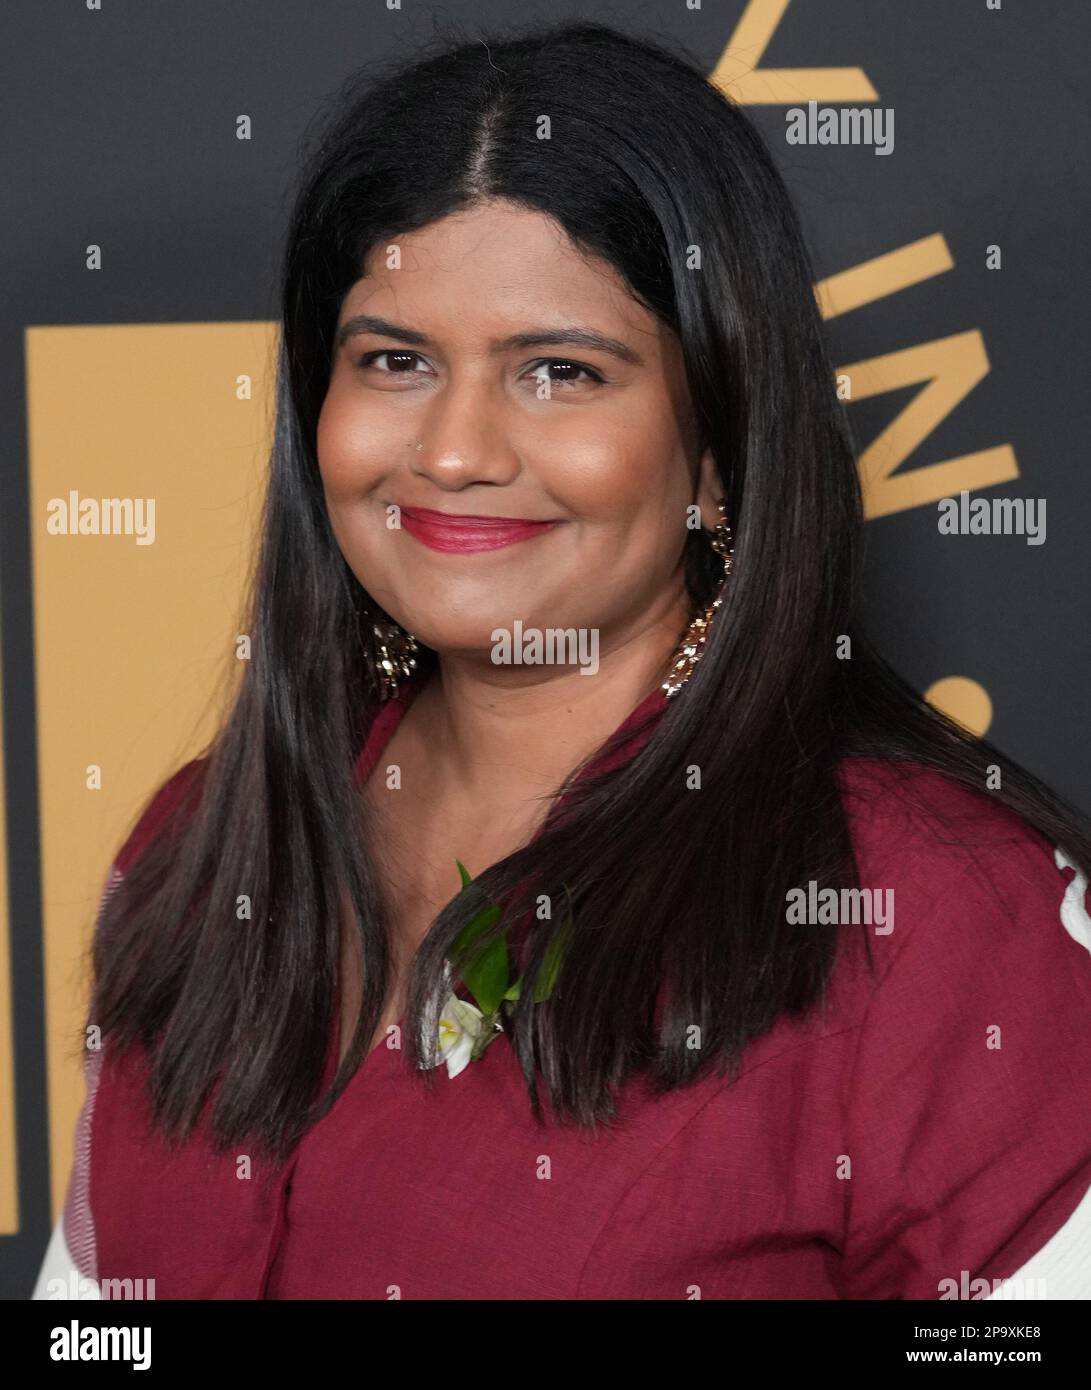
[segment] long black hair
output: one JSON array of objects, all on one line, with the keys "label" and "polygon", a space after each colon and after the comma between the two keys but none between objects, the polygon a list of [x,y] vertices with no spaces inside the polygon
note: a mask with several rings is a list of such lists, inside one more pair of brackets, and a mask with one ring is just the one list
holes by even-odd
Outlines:
[{"label": "long black hair", "polygon": [[[856,616],[863,511],[851,437],[836,392],[813,289],[814,272],[783,180],[750,121],[683,56],[595,24],[573,23],[511,37],[452,43],[405,68],[355,76],[324,119],[307,157],[285,244],[275,440],[248,626],[254,645],[236,701],[166,829],[146,847],[105,909],[96,939],[90,1015],[110,1046],[145,1045],[156,1121],[166,1136],[185,1137],[207,1106],[217,1147],[249,1136],[282,1156],[343,1090],[377,1030],[391,977],[391,948],[353,764],[378,704],[372,619],[384,616],[350,571],[329,525],[316,456],[316,424],[328,383],[339,308],[372,248],[484,199],[505,199],[555,218],[574,242],[612,264],[637,299],[679,335],[697,425],[716,462],[734,534],[736,565],[701,661],[636,758],[565,788],[572,796],[533,842],[490,869],[440,913],[418,952],[410,985],[407,1065],[415,1068],[452,945],[487,897],[505,907],[496,931],[529,920],[539,893],[572,910],[560,975],[546,1004],[524,991],[508,1027],[537,1116],[544,1086],[556,1119],[594,1125],[614,1115],[614,1088],[639,1069],[665,1091],[713,1067],[734,1067],[745,1046],[781,1016],[807,1010],[821,998],[835,958],[834,936],[786,921],[786,892],[799,885],[856,886],[858,871],[836,779],[840,759],[863,755],[932,768],[977,791],[991,763],[1003,774],[995,798],[1091,867],[1091,827],[1081,814],[996,748],[929,707],[878,655]],[[331,1087],[321,1093],[341,957],[342,903],[349,903],[363,958],[363,997],[356,1033]],[[695,605],[709,599],[719,566],[704,537],[679,528],[679,555]],[[522,966],[534,979],[565,920],[561,911],[519,936]],[[677,1044],[689,1024],[702,1028],[699,1050]],[[238,897],[251,898],[253,920],[239,924]],[[690,766],[702,769],[699,795],[685,785]],[[551,139],[536,137],[541,115],[551,118]]]}]

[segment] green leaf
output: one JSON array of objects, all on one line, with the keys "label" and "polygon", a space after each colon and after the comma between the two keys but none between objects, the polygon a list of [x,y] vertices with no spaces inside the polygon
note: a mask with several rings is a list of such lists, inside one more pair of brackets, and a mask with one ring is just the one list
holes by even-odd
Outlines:
[{"label": "green leaf", "polygon": [[476,940],[500,918],[500,910],[495,904],[490,902],[480,909],[462,929],[452,944],[452,952],[456,958],[467,952]]},{"label": "green leaf", "polygon": [[488,1015],[496,1012],[507,990],[509,977],[509,963],[506,943],[502,937],[498,937],[487,945],[478,957],[462,971],[462,977],[482,1013]]},{"label": "green leaf", "polygon": [[[500,909],[495,903],[489,902],[478,911],[457,936],[451,947],[450,957],[452,965],[459,967],[462,961],[468,962],[460,968],[461,976],[482,1013],[491,1014],[496,1011],[508,987],[509,969],[507,945],[502,935],[489,942],[476,957],[471,949],[478,938],[500,919]],[[473,881],[463,865],[456,859],[463,883],[463,891]]]},{"label": "green leaf", "polygon": [[[454,941],[451,949],[455,958],[467,951],[476,939],[499,919],[501,909],[494,903],[487,900],[485,905],[479,910],[463,928]],[[461,863],[455,860],[463,877],[463,887],[459,896],[473,881]]]}]

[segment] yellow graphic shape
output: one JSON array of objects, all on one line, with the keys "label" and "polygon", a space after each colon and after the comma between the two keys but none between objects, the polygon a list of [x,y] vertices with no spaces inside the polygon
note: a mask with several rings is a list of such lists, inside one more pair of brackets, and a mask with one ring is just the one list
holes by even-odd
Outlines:
[{"label": "yellow graphic shape", "polygon": [[959,676],[950,676],[938,680],[924,692],[924,699],[931,705],[949,716],[978,738],[984,736],[992,722],[993,708],[991,700],[985,688],[975,680]]},{"label": "yellow graphic shape", "polygon": [[708,80],[740,105],[798,105],[811,100],[834,103],[876,102],[879,95],[861,68],[760,68],[761,61],[780,23],[789,7],[790,0],[750,0]]},{"label": "yellow graphic shape", "polygon": [[[988,488],[1020,476],[1013,448],[998,446],[890,476],[990,370],[982,334],[971,331],[836,369],[840,381],[848,380],[850,401],[884,394],[904,386],[925,383],[924,387],[858,459],[866,518],[870,519],[934,502],[961,491]],[[936,233],[818,282],[814,293],[826,321],[874,302],[952,269],[954,264],[944,237]]]},{"label": "yellow graphic shape", "polygon": [[[32,327],[26,340],[44,956],[52,1194],[55,1215],[62,1201],[72,1156],[73,1131],[83,1093],[80,1026],[87,999],[87,950],[100,893],[113,857],[145,800],[172,771],[203,748],[216,728],[230,689],[242,597],[255,545],[273,416],[275,325],[248,323]],[[51,500],[68,501],[74,491],[78,499],[153,499],[156,539],[146,546],[126,534],[49,534],[47,522]],[[90,787],[99,768],[101,791]]]},{"label": "yellow graphic shape", "polygon": [[953,269],[954,261],[944,237],[937,233],[920,239],[820,281],[815,285],[815,292],[823,318],[829,320],[918,284],[937,275]]},{"label": "yellow graphic shape", "polygon": [[1004,444],[895,475],[895,471],[990,371],[982,334],[968,331],[838,368],[838,374],[850,378],[852,400],[864,399],[923,382],[923,387],[897,416],[859,456],[858,465],[866,518],[870,519],[933,503],[966,489],[974,492],[1020,476],[1013,449]]}]

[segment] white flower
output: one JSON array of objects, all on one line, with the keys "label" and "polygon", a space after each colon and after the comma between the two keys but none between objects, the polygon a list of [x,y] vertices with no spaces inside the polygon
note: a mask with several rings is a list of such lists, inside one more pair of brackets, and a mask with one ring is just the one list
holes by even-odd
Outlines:
[{"label": "white flower", "polygon": [[475,1006],[451,993],[440,1014],[434,1046],[431,1067],[446,1062],[450,1079],[456,1077],[469,1063],[476,1042],[484,1030],[484,1016]]}]

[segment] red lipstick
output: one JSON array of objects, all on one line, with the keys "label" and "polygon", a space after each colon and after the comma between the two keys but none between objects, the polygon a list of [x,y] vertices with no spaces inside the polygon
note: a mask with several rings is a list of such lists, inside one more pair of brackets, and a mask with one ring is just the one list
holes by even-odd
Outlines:
[{"label": "red lipstick", "polygon": [[558,521],[536,521],[516,518],[445,513],[423,508],[400,507],[402,525],[415,539],[434,550],[453,553],[470,553],[497,549],[531,538],[557,525]]}]

